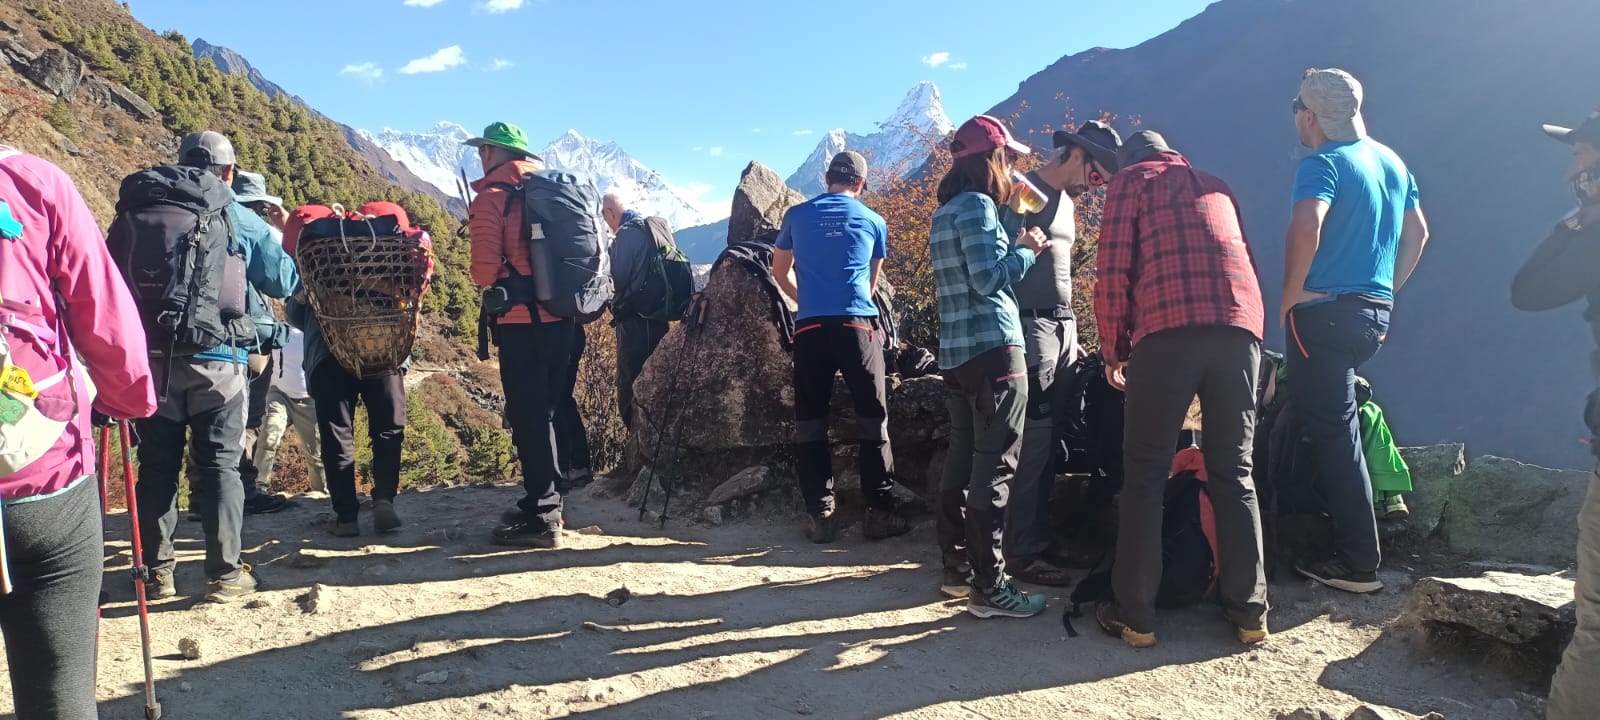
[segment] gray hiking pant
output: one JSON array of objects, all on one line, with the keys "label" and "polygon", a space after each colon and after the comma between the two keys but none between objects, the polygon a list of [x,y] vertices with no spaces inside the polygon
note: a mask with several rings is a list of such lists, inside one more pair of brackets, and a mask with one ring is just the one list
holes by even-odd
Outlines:
[{"label": "gray hiking pant", "polygon": [[265,412],[254,449],[253,461],[257,471],[257,487],[260,492],[269,492],[278,449],[287,429],[292,426],[298,435],[306,462],[310,490],[317,492],[328,492],[320,450],[320,439],[315,403],[309,398],[293,399],[275,387],[268,392]]},{"label": "gray hiking pant", "polygon": [[1164,495],[1184,418],[1194,398],[1199,395],[1202,413],[1202,450],[1216,523],[1218,596],[1227,617],[1247,630],[1263,628],[1268,610],[1260,514],[1251,473],[1260,343],[1249,331],[1229,326],[1201,326],[1167,330],[1144,337],[1134,348],[1125,372],[1127,381],[1124,443],[1125,477],[1119,503],[1119,526],[1112,585],[1122,621],[1138,632],[1153,632],[1156,600],[1163,568],[1162,533]]},{"label": "gray hiking pant", "polygon": [[[103,571],[104,551],[100,510],[94,477],[85,477],[69,490],[53,496],[5,505],[4,514],[5,545],[14,592],[0,597],[0,628],[4,635],[12,695],[18,720],[92,720],[97,719],[95,690],[98,600]],[[85,464],[93,465],[89,449],[85,448]]]},{"label": "gray hiking pant", "polygon": [[959,367],[944,371],[948,389],[947,406],[951,419],[949,447],[937,497],[937,535],[947,570],[958,570],[960,559],[965,558],[973,575],[972,586],[987,593],[1004,574],[1005,563],[1002,551],[1006,506],[1020,451],[1028,389],[1022,353],[1015,347],[989,351]]},{"label": "gray hiking pant", "polygon": [[192,433],[192,448],[198,469],[198,482],[191,486],[190,508],[199,509],[205,540],[205,576],[210,580],[232,580],[239,576],[244,489],[239,474],[244,442],[247,376],[243,364],[175,358],[170,363],[164,358],[153,358],[151,364],[157,390],[165,389],[155,416],[136,421],[139,436],[137,496],[145,563],[154,571],[171,571],[176,563],[173,544],[178,518],[177,504],[178,486],[186,446]]},{"label": "gray hiking pant", "polygon": [[1056,433],[1053,402],[1055,380],[1071,367],[1076,337],[1075,320],[1023,316],[1022,321],[1025,357],[1028,375],[1028,399],[1021,451],[1008,503],[1004,544],[1005,555],[1012,560],[1032,558],[1044,552],[1049,546],[1048,502],[1054,486]]},{"label": "gray hiking pant", "polygon": [[1587,720],[1600,710],[1600,467],[1595,474],[1592,478],[1579,517],[1578,569],[1576,590],[1577,610],[1577,629],[1564,654],[1552,684],[1547,720]]}]

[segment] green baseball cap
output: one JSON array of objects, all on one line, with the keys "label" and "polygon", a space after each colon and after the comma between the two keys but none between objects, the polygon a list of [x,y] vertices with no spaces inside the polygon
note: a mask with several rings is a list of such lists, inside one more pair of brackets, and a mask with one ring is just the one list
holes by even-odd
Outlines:
[{"label": "green baseball cap", "polygon": [[482,137],[471,138],[463,143],[467,146],[478,147],[487,144],[501,147],[531,158],[540,159],[529,149],[526,136],[521,128],[513,124],[502,122],[496,122],[489,125],[484,131]]}]

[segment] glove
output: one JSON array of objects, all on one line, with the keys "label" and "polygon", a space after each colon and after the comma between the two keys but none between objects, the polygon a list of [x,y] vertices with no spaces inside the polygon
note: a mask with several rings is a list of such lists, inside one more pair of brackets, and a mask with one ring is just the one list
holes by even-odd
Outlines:
[{"label": "glove", "polygon": [[112,427],[116,422],[114,419],[96,410],[91,410],[91,423],[93,427],[99,428]]}]

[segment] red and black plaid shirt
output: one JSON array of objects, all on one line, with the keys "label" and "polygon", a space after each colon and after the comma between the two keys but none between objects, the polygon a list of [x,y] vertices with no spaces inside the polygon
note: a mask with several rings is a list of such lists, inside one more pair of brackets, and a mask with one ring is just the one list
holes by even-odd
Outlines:
[{"label": "red and black plaid shirt", "polygon": [[1175,153],[1164,153],[1122,169],[1109,184],[1098,243],[1097,278],[1094,302],[1103,353],[1119,361],[1127,361],[1134,345],[1152,333],[1186,326],[1227,325],[1247,329],[1259,339],[1264,337],[1263,301],[1253,257],[1244,236],[1237,202],[1229,186],[1217,177],[1193,169],[1185,158]]}]

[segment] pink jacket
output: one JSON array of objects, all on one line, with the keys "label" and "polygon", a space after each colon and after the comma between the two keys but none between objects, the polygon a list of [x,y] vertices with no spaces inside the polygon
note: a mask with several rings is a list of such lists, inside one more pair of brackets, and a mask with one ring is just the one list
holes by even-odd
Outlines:
[{"label": "pink jacket", "polygon": [[[108,253],[102,232],[70,178],[60,169],[45,160],[0,146],[0,196],[23,229],[19,239],[0,238],[0,309],[49,329],[64,325],[51,292],[52,281],[61,297],[72,350],[80,357],[98,393],[92,407],[115,418],[143,418],[155,413],[157,403],[143,327],[132,296]],[[0,497],[9,500],[54,493],[95,470],[89,407],[80,407],[76,421],[45,456],[0,481]],[[49,363],[44,351],[9,337],[17,366],[42,372]],[[66,382],[41,395],[41,400],[58,392],[62,396],[51,400],[71,402],[72,390]],[[58,353],[68,355],[58,342]]]}]

